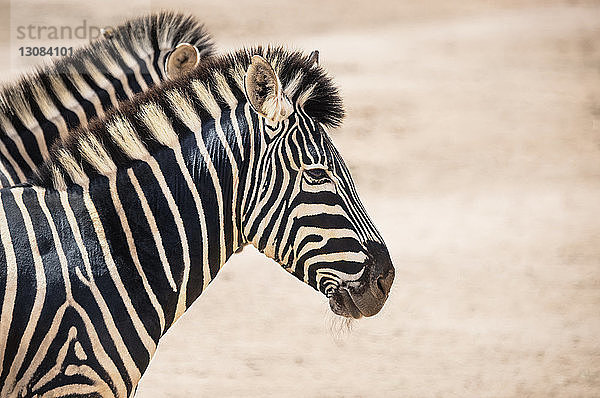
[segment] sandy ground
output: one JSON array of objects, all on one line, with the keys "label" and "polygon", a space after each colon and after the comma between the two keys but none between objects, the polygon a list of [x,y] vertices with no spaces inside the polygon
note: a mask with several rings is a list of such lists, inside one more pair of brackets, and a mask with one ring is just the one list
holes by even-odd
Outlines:
[{"label": "sandy ground", "polygon": [[[390,298],[380,315],[353,323],[351,332],[341,332],[332,322],[325,298],[289,275],[252,248],[234,257],[186,315],[167,333],[139,387],[137,397],[589,397],[600,396],[600,2],[588,2],[395,2],[345,0],[289,2],[217,1],[114,2],[110,7],[63,0],[60,7],[15,0],[0,7],[16,19],[19,13],[73,22],[91,13],[97,20],[115,23],[126,15],[167,7],[191,11],[204,18],[220,49],[227,50],[246,44],[277,42],[307,50],[320,49],[322,63],[340,84],[349,114],[343,127],[332,135],[352,170],[364,202],[387,241],[398,275]],[[23,65],[14,56],[16,42],[5,39],[1,47],[12,56],[10,65],[4,58],[4,79]],[[0,30],[8,38],[6,24]]]}]

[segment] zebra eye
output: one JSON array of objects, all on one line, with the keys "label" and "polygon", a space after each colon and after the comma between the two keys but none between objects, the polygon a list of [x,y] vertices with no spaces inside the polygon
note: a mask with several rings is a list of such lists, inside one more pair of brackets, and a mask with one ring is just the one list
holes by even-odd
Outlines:
[{"label": "zebra eye", "polygon": [[315,181],[318,181],[329,180],[329,177],[327,173],[324,169],[319,168],[315,168],[313,169],[306,169],[305,172],[309,178]]}]

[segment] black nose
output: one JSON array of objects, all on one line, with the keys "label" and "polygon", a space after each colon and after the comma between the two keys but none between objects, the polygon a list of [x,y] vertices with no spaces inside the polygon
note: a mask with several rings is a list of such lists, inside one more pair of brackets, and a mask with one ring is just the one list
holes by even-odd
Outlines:
[{"label": "black nose", "polygon": [[383,244],[376,242],[367,242],[367,248],[373,260],[373,265],[371,269],[369,281],[371,290],[373,295],[378,298],[386,298],[389,293],[395,277],[395,270],[392,264],[388,250]]}]

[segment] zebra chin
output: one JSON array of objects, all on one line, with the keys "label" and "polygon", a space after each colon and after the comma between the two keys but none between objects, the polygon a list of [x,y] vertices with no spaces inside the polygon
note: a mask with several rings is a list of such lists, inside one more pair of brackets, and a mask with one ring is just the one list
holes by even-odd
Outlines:
[{"label": "zebra chin", "polygon": [[395,270],[392,264],[387,248],[382,244],[375,242],[367,242],[367,246],[369,257],[364,266],[365,271],[357,281],[343,283],[332,292],[329,296],[329,302],[331,310],[336,314],[345,317],[358,319],[364,316],[369,317],[375,315],[381,310],[387,299],[395,277]]}]

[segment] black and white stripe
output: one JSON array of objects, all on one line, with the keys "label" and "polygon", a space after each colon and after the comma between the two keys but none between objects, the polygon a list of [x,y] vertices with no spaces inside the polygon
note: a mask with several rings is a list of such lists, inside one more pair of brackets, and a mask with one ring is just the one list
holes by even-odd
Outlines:
[{"label": "black and white stripe", "polygon": [[[347,316],[374,315],[385,301],[394,272],[382,239],[360,204],[346,166],[323,129],[338,125],[343,115],[340,97],[324,71],[304,55],[279,49],[257,48],[206,61],[189,75],[151,90],[84,129],[73,132],[54,148],[30,185],[0,189],[0,372],[1,396],[130,396],[154,353],[160,337],[209,284],[228,258],[245,244],[252,243],[300,279],[329,296],[333,311]],[[284,92],[278,97],[290,105],[290,113],[277,123],[264,117],[248,99],[246,83],[255,54],[262,55],[277,73]],[[376,304],[364,301],[374,279],[382,283],[387,284]],[[355,307],[344,300],[352,295]]]},{"label": "black and white stripe", "polygon": [[193,17],[169,12],[164,12],[128,21],[112,30],[110,35],[76,51],[72,57],[63,58],[51,65],[43,67],[20,78],[16,83],[8,84],[0,90],[0,187],[12,186],[25,181],[48,157],[50,146],[61,137],[66,136],[69,130],[86,126],[90,120],[98,116],[102,117],[107,111],[117,106],[118,102],[126,100],[166,79],[165,62],[168,56],[179,43],[188,43],[196,47],[200,57],[212,55],[213,47],[208,35],[199,21]]}]

